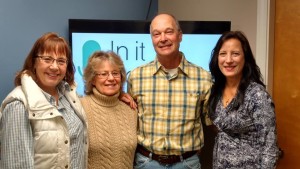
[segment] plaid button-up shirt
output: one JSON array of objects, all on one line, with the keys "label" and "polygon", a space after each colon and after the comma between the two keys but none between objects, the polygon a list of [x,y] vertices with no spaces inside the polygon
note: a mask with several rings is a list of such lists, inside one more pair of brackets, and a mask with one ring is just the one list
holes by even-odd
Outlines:
[{"label": "plaid button-up shirt", "polygon": [[200,117],[202,113],[207,125],[211,124],[207,114],[207,109],[206,107],[212,83],[210,73],[206,71],[202,68],[191,63],[186,60],[182,53],[182,60],[178,68],[178,73],[171,75],[164,70],[163,66],[159,63],[157,59],[147,64],[134,69],[130,74],[128,80],[128,93],[137,101],[138,105],[139,128],[138,131],[138,143],[154,153],[159,154],[169,155],[173,154],[177,155],[189,151],[200,150],[204,143],[203,129]]}]

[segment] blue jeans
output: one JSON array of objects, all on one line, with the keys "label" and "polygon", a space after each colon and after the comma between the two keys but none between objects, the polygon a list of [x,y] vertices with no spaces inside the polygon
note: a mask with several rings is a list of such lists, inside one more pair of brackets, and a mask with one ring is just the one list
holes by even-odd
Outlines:
[{"label": "blue jeans", "polygon": [[148,157],[146,157],[139,153],[136,153],[135,158],[135,160],[134,169],[201,169],[200,159],[199,158],[197,154],[193,155],[193,156],[186,159],[180,162],[172,164],[161,164],[158,162]]}]

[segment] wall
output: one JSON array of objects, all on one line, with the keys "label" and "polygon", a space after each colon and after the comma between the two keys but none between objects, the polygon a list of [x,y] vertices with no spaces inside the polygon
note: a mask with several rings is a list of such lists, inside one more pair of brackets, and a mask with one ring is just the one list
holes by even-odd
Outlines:
[{"label": "wall", "polygon": [[275,0],[228,0],[224,1],[216,0],[189,0],[185,1],[177,0],[165,0],[163,1],[159,1],[159,12],[166,12],[173,13],[178,19],[183,20],[229,20],[232,24],[232,30],[242,30],[246,35],[249,41],[258,65],[259,66],[268,90],[271,95],[273,94],[273,69],[274,47],[274,31],[275,9]]},{"label": "wall", "polygon": [[[152,17],[158,10],[158,4],[157,0],[92,0],[79,1],[67,0],[61,1],[57,0],[51,1],[27,0],[0,0],[0,59],[0,103],[14,87],[13,81],[16,72],[20,70],[27,55],[36,39],[46,32],[56,32],[67,39],[68,39],[68,19],[105,19],[128,20],[144,20]],[[151,7],[148,15],[148,8],[151,1]]]},{"label": "wall", "polygon": [[259,66],[268,90],[272,96],[273,90],[273,73],[274,29],[275,7],[275,0],[235,0],[228,0],[224,1],[216,0],[189,0],[185,1],[177,0],[166,0],[162,1],[159,1],[159,12],[166,12],[174,14],[179,20],[192,20],[231,21],[232,30],[242,30],[246,35],[249,41],[258,65]]},{"label": "wall", "polygon": [[185,1],[179,0],[164,0],[159,2],[159,12],[166,12],[174,14],[179,20],[192,20],[231,21],[232,30],[242,30],[246,35],[249,41],[259,67],[263,76],[268,91],[272,96],[273,90],[273,79],[274,35],[275,2],[275,0],[228,0],[224,1],[218,0],[189,0]]},{"label": "wall", "polygon": [[218,0],[166,0],[159,1],[158,10],[160,12],[166,12],[174,14],[179,20],[192,20],[215,21],[231,21],[232,30],[241,30],[245,32],[249,40],[254,53],[255,53],[256,49],[255,43],[256,41],[256,30],[257,4],[257,0],[225,0],[227,1]]}]

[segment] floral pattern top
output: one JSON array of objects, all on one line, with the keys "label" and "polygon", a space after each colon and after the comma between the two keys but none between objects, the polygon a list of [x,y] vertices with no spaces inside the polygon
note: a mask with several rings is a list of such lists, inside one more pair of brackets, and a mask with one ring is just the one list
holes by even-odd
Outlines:
[{"label": "floral pattern top", "polygon": [[276,123],[273,100],[262,85],[252,82],[247,88],[243,104],[239,106],[236,106],[236,97],[225,108],[222,104],[222,99],[220,99],[216,107],[216,111],[211,114],[212,119],[219,131],[215,139],[213,158],[213,169],[220,169],[270,169],[275,167],[278,156],[277,138],[276,127]]}]

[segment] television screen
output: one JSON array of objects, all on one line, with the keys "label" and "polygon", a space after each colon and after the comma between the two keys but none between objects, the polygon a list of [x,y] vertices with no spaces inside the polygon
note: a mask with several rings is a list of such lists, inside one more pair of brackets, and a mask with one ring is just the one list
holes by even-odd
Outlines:
[{"label": "television screen", "polygon": [[[155,58],[156,54],[154,50],[149,32],[150,26],[150,21],[117,20],[96,20],[74,19],[69,19],[69,38],[72,51],[73,59],[76,70],[75,75],[75,80],[78,86],[77,91],[79,95],[84,95],[84,83],[82,75],[88,59],[92,53],[98,50],[102,50],[106,51],[111,50],[120,55],[124,63],[127,74],[136,67],[147,63],[151,61]],[[231,21],[179,21],[181,27],[183,32],[183,37],[180,45],[180,49],[188,60],[208,70],[208,65],[212,49],[223,32],[230,30]],[[126,83],[123,90],[126,91]]]}]

